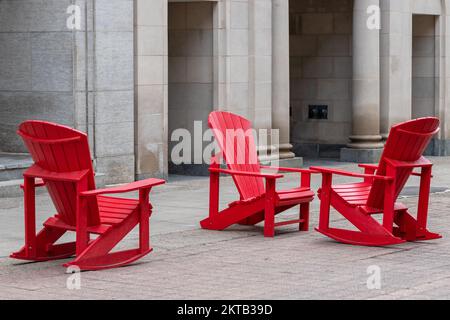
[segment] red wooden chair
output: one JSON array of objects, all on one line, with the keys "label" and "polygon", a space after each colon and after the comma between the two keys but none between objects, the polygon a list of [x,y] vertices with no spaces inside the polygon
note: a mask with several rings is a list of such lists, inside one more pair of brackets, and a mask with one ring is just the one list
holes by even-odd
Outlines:
[{"label": "red wooden chair", "polygon": [[[96,189],[87,136],[83,133],[64,126],[41,121],[26,121],[20,125],[18,133],[23,139],[35,163],[24,174],[25,226],[25,246],[20,250],[12,254],[12,258],[36,261],[42,261],[67,258],[75,254],[76,258],[64,266],[77,266],[82,270],[94,270],[122,266],[130,263],[151,252],[149,240],[149,221],[152,206],[149,202],[149,193],[152,187],[166,182],[164,180],[150,179],[136,182],[123,186],[106,189]],[[35,187],[45,185],[58,213],[46,221],[42,230],[36,235],[35,214]],[[139,223],[139,248],[114,252],[110,251]],[[130,192],[139,190],[139,200],[111,197],[103,195]],[[68,231],[76,231],[76,241],[60,244],[54,244]],[[89,239],[91,234],[98,235],[94,240]]]},{"label": "red wooden chair", "polygon": [[[209,217],[201,221],[201,227],[205,229],[222,230],[234,224],[254,225],[264,220],[264,236],[269,237],[274,237],[274,227],[290,224],[299,224],[300,231],[307,231],[309,222],[309,203],[314,199],[314,194],[310,187],[310,179],[312,171],[307,169],[273,168],[260,165],[257,157],[257,153],[253,136],[249,133],[251,129],[251,123],[246,119],[234,114],[226,112],[212,112],[209,117],[209,127],[213,130],[216,141],[222,152],[213,156],[210,167],[210,202]],[[225,209],[219,212],[219,177],[221,173],[231,175],[240,195],[240,200],[233,202]],[[276,191],[276,180],[283,177],[280,173],[262,173],[260,168],[273,169],[284,172],[293,172],[301,174],[301,186],[290,190]],[[295,220],[275,223],[275,215],[296,205],[300,205],[300,218]],[[222,156],[227,164],[228,169],[221,169],[219,164]]]},{"label": "red wooden chair", "polygon": [[[439,130],[439,119],[431,117],[427,117],[406,122],[393,126],[385,146],[379,165],[359,165],[366,170],[364,174],[353,173],[344,171],[317,167],[311,167],[323,174],[322,187],[319,191],[319,197],[321,202],[319,226],[316,230],[340,242],[360,245],[379,246],[402,243],[406,241],[427,240],[440,238],[440,235],[430,232],[426,229],[432,163],[422,156],[431,139]],[[407,207],[396,201],[407,180],[412,175],[420,177],[420,192],[418,206],[417,218],[413,217],[408,211]],[[355,231],[329,227],[330,204],[360,231]],[[338,185],[332,185],[332,174],[363,178],[364,182]],[[383,213],[382,225],[376,220],[371,215]],[[422,168],[420,173],[413,172],[413,168]]]}]

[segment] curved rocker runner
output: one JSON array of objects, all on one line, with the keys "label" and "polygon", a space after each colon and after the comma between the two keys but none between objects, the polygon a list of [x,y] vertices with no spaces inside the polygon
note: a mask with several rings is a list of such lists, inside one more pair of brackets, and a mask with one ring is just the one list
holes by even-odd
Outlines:
[{"label": "curved rocker runner", "polygon": [[[75,259],[64,266],[77,266],[82,270],[96,270],[126,265],[144,256],[152,251],[149,239],[149,220],[152,209],[149,199],[150,188],[166,183],[162,179],[149,179],[107,189],[96,189],[87,136],[83,133],[68,127],[41,121],[26,121],[20,125],[18,133],[23,139],[35,163],[24,174],[25,224],[25,245],[20,251],[11,254],[11,258],[36,261],[41,261],[67,258],[76,255]],[[45,185],[58,213],[46,221],[42,230],[36,235],[35,212],[35,188]],[[139,225],[139,247],[130,250],[110,252],[136,225]],[[119,194],[139,190],[139,200],[105,196],[105,194]],[[76,231],[76,242],[55,244],[67,231]],[[98,235],[94,240],[89,239],[92,234]]]}]

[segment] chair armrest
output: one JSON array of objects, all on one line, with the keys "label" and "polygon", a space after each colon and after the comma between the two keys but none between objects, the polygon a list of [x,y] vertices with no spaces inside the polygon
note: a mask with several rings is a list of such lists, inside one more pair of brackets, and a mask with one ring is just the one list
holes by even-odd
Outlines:
[{"label": "chair armrest", "polygon": [[[35,188],[40,187],[41,187],[45,186],[45,182],[41,179],[39,178],[35,178]],[[24,189],[24,184],[20,184],[20,188],[23,189]]]},{"label": "chair armrest", "polygon": [[386,162],[393,166],[393,167],[402,168],[415,168],[430,167],[433,165],[429,160],[422,156],[418,160],[414,161],[400,161],[387,158],[386,157]]},{"label": "chair armrest", "polygon": [[276,170],[282,172],[300,173],[315,174],[319,174],[320,172],[314,170],[303,168],[290,168],[282,167],[264,166],[259,166],[263,169],[269,169]]},{"label": "chair armrest", "polygon": [[312,170],[318,171],[322,173],[329,174],[335,174],[345,176],[361,178],[369,178],[386,181],[390,181],[394,179],[392,177],[364,174],[351,172],[343,170],[327,168],[317,167],[311,167]]},{"label": "chair armrest", "polygon": [[271,179],[278,179],[283,177],[284,176],[280,174],[262,173],[254,172],[238,171],[226,169],[216,168],[209,168],[209,171],[212,172],[228,174],[234,176],[234,175],[243,176],[250,176],[266,178]]},{"label": "chair armrest", "polygon": [[35,164],[26,170],[23,175],[26,177],[39,178],[46,180],[76,182],[81,180],[91,171],[87,169],[85,170],[66,172],[55,172],[46,170],[42,168]]},{"label": "chair armrest", "polygon": [[[364,169],[364,174],[370,175],[374,175],[376,172],[378,168],[378,165],[374,164],[358,164],[359,167]],[[364,178],[364,181],[370,183],[372,180],[372,178]]]},{"label": "chair armrest", "polygon": [[378,169],[378,165],[376,164],[358,164],[358,167],[366,169],[374,169],[374,170]]},{"label": "chair armrest", "polygon": [[152,179],[148,179],[134,182],[128,184],[116,187],[101,189],[94,190],[82,192],[81,191],[80,196],[84,197],[95,196],[105,194],[110,194],[125,193],[134,191],[142,189],[150,189],[151,187],[164,184],[167,181],[160,179],[156,179],[150,178]]}]

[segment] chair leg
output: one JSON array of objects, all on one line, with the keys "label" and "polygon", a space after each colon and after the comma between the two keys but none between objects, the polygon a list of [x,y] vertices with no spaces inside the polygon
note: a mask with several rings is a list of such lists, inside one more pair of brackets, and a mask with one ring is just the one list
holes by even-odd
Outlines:
[{"label": "chair leg", "polygon": [[126,265],[141,258],[153,250],[149,248],[143,252],[140,248],[115,252],[111,253],[111,251],[140,221],[140,211],[138,208],[134,213],[127,217],[120,225],[110,228],[106,233],[99,235],[99,237],[91,242],[85,250],[80,255],[79,253],[74,261],[64,264],[65,267],[72,266],[77,266],[82,270],[97,270],[117,267]]},{"label": "chair leg", "polygon": [[87,247],[89,243],[89,239],[90,237],[87,228],[87,204],[86,199],[79,197],[77,198],[76,209],[77,222],[76,227],[76,256],[80,255]]},{"label": "chair leg", "polygon": [[332,176],[331,174],[323,173],[322,184],[320,199],[320,209],[319,226],[318,230],[325,231],[329,229],[329,220],[331,201],[331,194]]},{"label": "chair leg", "polygon": [[145,190],[139,190],[140,212],[139,235],[139,241],[141,252],[146,252],[150,247],[150,239],[149,232],[150,226],[149,222],[150,218],[150,212],[151,210],[149,202],[149,191]]},{"label": "chair leg", "polygon": [[429,199],[431,179],[431,166],[422,168],[420,184],[419,198],[417,216],[417,226],[416,231],[418,237],[423,236],[426,234]]},{"label": "chair leg", "polygon": [[266,204],[265,210],[264,229],[264,236],[267,237],[274,237],[275,233],[274,228],[275,230],[275,208],[273,204],[267,203]]},{"label": "chair leg", "polygon": [[310,203],[303,203],[301,204],[300,205],[300,219],[304,220],[302,221],[304,222],[300,222],[299,227],[299,231],[308,231],[309,229],[309,215]]},{"label": "chair leg", "polygon": [[274,237],[275,233],[274,229],[275,227],[275,179],[267,179],[266,182],[265,204],[264,235],[266,237]]},{"label": "chair leg", "polygon": [[[388,232],[392,234],[393,230],[394,217],[395,211],[394,212],[395,198],[395,181],[387,181],[385,185],[384,203],[383,222],[383,226]],[[388,165],[386,169],[386,175],[392,177],[396,177],[396,169],[393,167]]]},{"label": "chair leg", "polygon": [[75,242],[53,245],[67,231],[46,226],[36,235],[35,202],[35,179],[30,177],[24,177],[24,184],[25,234],[25,245],[18,251],[11,254],[11,258],[33,261],[42,261],[66,258],[72,256],[75,252]]},{"label": "chair leg", "polygon": [[25,222],[24,220],[25,228],[25,242],[24,251],[27,257],[31,257],[36,256],[36,241],[37,243],[36,234],[36,224],[35,217],[36,213],[35,206],[35,179],[28,177],[24,177],[24,214]]},{"label": "chair leg", "polygon": [[402,238],[403,240],[410,241],[427,240],[438,239],[442,237],[442,236],[436,233],[430,232],[429,230],[425,229],[418,233],[417,230],[419,230],[418,221],[406,210],[402,210],[404,211],[396,212],[395,217],[395,222],[399,227],[394,230],[395,233],[397,233],[396,236]]},{"label": "chair leg", "polygon": [[28,250],[26,245],[20,250],[11,254],[11,258],[34,261],[42,261],[62,259],[75,255],[75,242],[71,242],[62,244],[55,245],[54,243],[64,235],[68,231],[46,226],[35,236],[35,245],[33,251]]}]

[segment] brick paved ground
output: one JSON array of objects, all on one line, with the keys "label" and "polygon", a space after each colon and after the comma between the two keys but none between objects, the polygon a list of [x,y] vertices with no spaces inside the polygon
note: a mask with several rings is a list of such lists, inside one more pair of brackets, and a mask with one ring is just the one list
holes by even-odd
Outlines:
[{"label": "brick paved ground", "polygon": [[[155,251],[132,266],[105,271],[81,273],[81,290],[70,290],[66,288],[67,274],[59,261],[39,263],[23,263],[7,258],[10,252],[19,248],[23,240],[21,198],[0,199],[0,299],[7,299],[80,299],[261,299],[372,299],[425,299],[450,298],[450,193],[438,193],[431,196],[429,225],[432,230],[443,235],[444,239],[423,243],[411,243],[381,248],[349,246],[337,243],[313,231],[306,233],[294,232],[295,226],[281,227],[274,239],[264,239],[261,227],[234,227],[222,232],[207,231],[198,229],[198,221],[207,214],[208,200],[208,181],[204,178],[188,178],[174,177],[171,182],[154,193],[152,198],[156,209],[152,218],[152,241]],[[433,184],[437,191],[450,186],[450,158],[435,158],[435,178]],[[372,265],[380,266],[381,274],[381,290],[368,290],[366,283],[368,277],[367,268]],[[52,213],[52,207],[46,195],[39,195],[37,201],[38,211],[42,220]],[[223,205],[235,198],[232,182],[228,179],[221,179]],[[299,179],[294,175],[287,175],[289,182],[282,182],[281,187],[295,186]],[[312,226],[317,224],[318,204],[316,200],[313,205]],[[409,197],[401,200],[414,209],[417,198]],[[327,162],[328,165],[354,169],[354,165]],[[343,221],[338,215],[334,215],[332,222],[339,226]],[[409,194],[419,184],[413,177]],[[124,245],[134,243],[137,238],[134,233]],[[297,212],[291,210],[281,218],[291,218]],[[320,182],[317,176],[313,182],[316,188]]]}]

